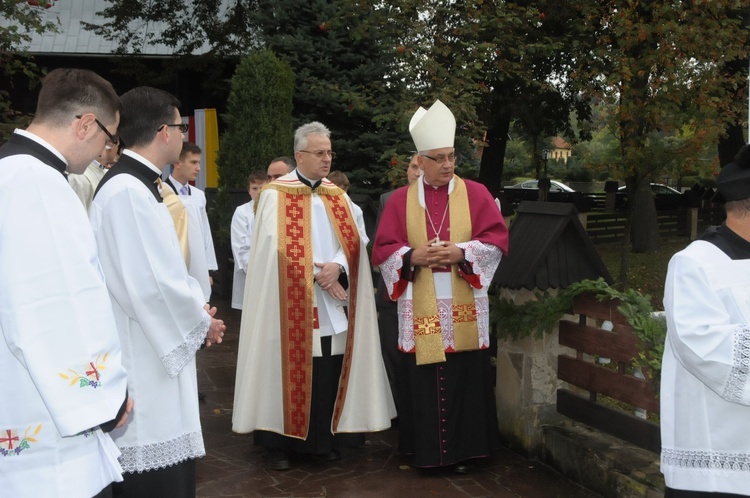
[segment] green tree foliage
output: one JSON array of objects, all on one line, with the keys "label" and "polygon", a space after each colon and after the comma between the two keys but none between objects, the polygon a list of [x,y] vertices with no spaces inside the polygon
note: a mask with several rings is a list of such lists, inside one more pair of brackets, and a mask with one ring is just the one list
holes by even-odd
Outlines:
[{"label": "green tree foliage", "polygon": [[[119,54],[140,54],[149,44],[162,44],[173,48],[175,55],[187,55],[206,52],[217,57],[240,56],[259,46],[256,32],[249,22],[251,13],[256,7],[254,0],[235,0],[231,2],[219,0],[162,0],[158,1],[108,0],[109,6],[97,14],[109,21],[100,25],[86,23],[85,27],[108,40],[117,42]],[[155,25],[162,29],[143,29]]]},{"label": "green tree foliage", "polygon": [[5,87],[14,83],[14,75],[21,73],[25,75],[31,89],[37,84],[43,73],[29,54],[25,53],[22,47],[30,41],[32,33],[40,33],[53,32],[57,29],[54,23],[43,21],[43,8],[31,6],[26,0],[0,0],[0,17],[9,22],[0,24],[0,67],[6,83],[0,86],[0,143],[5,141],[14,128],[25,126],[30,121],[30,116],[25,116],[13,109],[12,104],[9,100],[9,93],[10,87]]},{"label": "green tree foliage", "polygon": [[[747,61],[747,31],[741,21],[747,5],[739,0],[690,1],[558,0],[525,1],[473,0],[458,2],[399,0],[385,3],[368,0],[258,0],[238,0],[226,9],[219,0],[161,1],[111,0],[119,23],[102,26],[112,36],[128,40],[143,22],[169,22],[174,28],[163,38],[183,54],[205,42],[215,53],[236,53],[261,43],[289,62],[298,77],[294,100],[295,124],[317,118],[333,129],[334,146],[341,155],[333,166],[352,172],[353,184],[373,185],[386,177],[387,165],[393,156],[402,159],[411,144],[406,130],[409,118],[418,105],[429,105],[437,96],[452,108],[460,124],[457,147],[464,157],[471,157],[470,149],[483,144],[480,179],[493,191],[499,183],[511,119],[520,121],[527,139],[540,145],[548,135],[568,136],[569,109],[586,121],[590,102],[609,101],[615,109],[610,121],[620,148],[610,176],[626,180],[638,210],[632,213],[635,251],[652,251],[658,247],[655,212],[647,183],[665,167],[649,144],[684,127],[694,130],[691,141],[717,141],[730,119],[735,123],[746,98],[743,72],[720,70],[727,61]],[[587,127],[579,127],[579,138],[585,138]]]},{"label": "green tree foliage", "polygon": [[[561,78],[555,78],[568,45],[574,41],[572,35],[580,29],[565,2],[512,2],[496,0],[468,0],[464,2],[454,2],[402,0],[391,10],[394,20],[387,29],[401,30],[400,66],[418,103],[431,102],[437,96],[452,109],[460,126],[457,139],[457,149],[483,147],[479,178],[493,193],[499,190],[511,121],[528,142],[538,144],[532,153],[537,165],[541,163],[541,145],[546,137],[563,133],[569,135],[568,117],[570,109],[576,109],[584,119],[587,114],[587,103],[577,98],[576,93],[564,91]],[[544,5],[556,13],[557,17],[545,16]]]},{"label": "green tree foliage", "polygon": [[230,189],[247,189],[247,178],[252,171],[265,170],[272,159],[282,155],[289,155],[293,146],[292,101],[295,77],[288,64],[280,60],[270,50],[259,50],[242,59],[231,82],[231,88],[227,104],[227,113],[224,117],[227,126],[226,131],[221,138],[218,159],[219,187],[213,210],[214,226],[221,241],[228,241],[232,214],[234,210],[229,197]]},{"label": "green tree foliage", "polygon": [[408,138],[406,127],[381,116],[392,110],[402,96],[403,85],[389,76],[393,63],[393,42],[387,30],[380,29],[387,24],[386,12],[377,7],[377,3],[367,0],[260,0],[253,19],[263,43],[291,66],[297,76],[294,99],[295,126],[314,120],[322,122],[332,130],[332,146],[338,154],[332,168],[347,171],[354,193],[375,193],[388,188],[388,166],[393,156],[407,153],[411,147],[408,142],[402,145]]},{"label": "green tree foliage", "polygon": [[[113,20],[99,27],[89,27],[107,38],[118,40],[122,53],[139,53],[147,43],[159,42],[174,48],[174,54],[192,54],[205,50],[210,58],[241,55],[256,47],[268,48],[290,65],[296,76],[294,99],[295,126],[313,120],[321,121],[332,130],[332,141],[338,155],[333,168],[348,171],[353,191],[378,192],[387,182],[387,168],[392,156],[406,154],[410,148],[405,125],[390,121],[390,112],[401,97],[403,86],[399,78],[392,78],[394,53],[390,36],[381,27],[388,24],[381,4],[368,0],[257,0],[239,0],[231,2],[216,0],[166,0],[159,2],[124,0],[110,0],[111,5],[100,14]],[[161,34],[145,38],[141,27],[146,23],[163,23],[166,28]]]},{"label": "green tree foliage", "polygon": [[248,175],[254,170],[265,170],[272,158],[282,155],[290,155],[293,143],[292,102],[295,76],[288,64],[280,60],[270,50],[259,50],[242,59],[231,81],[231,88],[227,103],[226,130],[221,139],[218,161],[220,185],[232,188],[245,188]]},{"label": "green tree foliage", "polygon": [[694,135],[696,140],[715,140],[727,125],[726,118],[734,113],[739,100],[727,95],[726,89],[737,84],[720,71],[718,62],[743,57],[747,61],[746,36],[738,11],[741,2],[731,0],[706,2],[616,1],[591,2],[579,0],[569,3],[595,43],[583,45],[578,53],[569,54],[570,78],[587,98],[608,100],[617,110],[612,116],[612,124],[620,144],[621,161],[618,166],[618,176],[625,179],[632,199],[630,218],[634,229],[627,233],[633,236],[633,250],[637,252],[656,251],[659,246],[655,209],[649,183],[665,165],[650,146],[654,134],[671,134],[687,125],[703,131]]},{"label": "green tree foliage", "polygon": [[[119,69],[115,71],[136,79],[136,84],[169,88],[180,74],[199,78],[206,94],[225,98],[229,90],[226,75],[231,74],[240,57],[249,51],[260,47],[255,30],[249,24],[249,14],[255,7],[253,0],[236,0],[229,2],[218,0],[162,0],[157,2],[141,0],[108,0],[109,6],[97,13],[107,22],[100,24],[82,23],[84,28],[117,44],[116,54],[129,56],[113,59]],[[130,56],[143,53],[146,47],[155,44],[171,47],[174,57],[164,59],[160,65],[150,64],[139,58]]]}]

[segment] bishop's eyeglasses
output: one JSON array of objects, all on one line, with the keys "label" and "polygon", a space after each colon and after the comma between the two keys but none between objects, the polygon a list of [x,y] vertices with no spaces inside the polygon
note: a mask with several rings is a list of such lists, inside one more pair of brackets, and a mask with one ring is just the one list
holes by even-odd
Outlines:
[{"label": "bishop's eyeglasses", "polygon": [[426,154],[422,154],[422,156],[435,161],[439,165],[441,165],[448,161],[453,164],[455,164],[456,158],[456,153],[451,153],[447,155],[441,154],[435,157],[430,156]]}]

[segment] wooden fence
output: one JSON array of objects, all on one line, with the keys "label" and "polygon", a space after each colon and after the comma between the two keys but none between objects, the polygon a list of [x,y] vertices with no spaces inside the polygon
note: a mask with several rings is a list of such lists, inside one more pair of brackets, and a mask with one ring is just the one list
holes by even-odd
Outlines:
[{"label": "wooden fence", "polygon": [[[687,208],[665,211],[657,211],[657,218],[660,235],[664,237],[688,237],[692,240],[700,236],[708,226],[720,224],[724,218],[723,207],[707,207],[705,208]],[[602,243],[620,242],[624,238],[626,219],[625,211],[603,212],[593,212],[579,214],[579,218],[592,241],[597,244]]]},{"label": "wooden fence", "polygon": [[[659,413],[659,403],[648,381],[633,374],[633,359],[640,351],[638,341],[627,321],[618,310],[619,301],[598,301],[594,295],[582,294],[576,300],[573,312],[579,315],[579,323],[561,319],[559,326],[559,343],[575,350],[575,357],[564,354],[558,355],[558,378],[585,391],[585,396],[570,389],[557,389],[557,412],[656,453],[660,452],[660,432],[657,424],[601,402],[601,395],[653,413]],[[608,320],[614,324],[613,330],[609,331],[588,324],[590,318],[598,322]],[[596,357],[610,359],[611,363],[607,365],[598,364]]]}]

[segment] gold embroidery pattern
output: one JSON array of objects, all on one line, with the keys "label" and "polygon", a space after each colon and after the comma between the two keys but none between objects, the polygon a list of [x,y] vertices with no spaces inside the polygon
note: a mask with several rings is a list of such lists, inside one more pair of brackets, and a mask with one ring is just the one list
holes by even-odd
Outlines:
[{"label": "gold embroidery pattern", "polygon": [[415,336],[421,336],[441,333],[441,327],[439,317],[438,315],[429,315],[431,316],[414,317],[414,330]]},{"label": "gold embroidery pattern", "polygon": [[347,338],[337,396],[333,415],[332,430],[336,432],[345,401],[351,367],[351,361],[353,346],[355,338],[354,329],[355,331],[357,300],[357,290],[359,274],[360,240],[359,232],[344,195],[338,194],[321,196],[338,239],[346,257],[349,268],[349,301]]},{"label": "gold embroidery pattern", "polygon": [[[438,343],[442,346],[442,328],[423,327],[425,317],[437,316],[437,301],[432,270],[423,266],[418,271],[412,287],[416,360],[418,365],[445,361],[444,351],[438,351]],[[478,348],[478,331],[473,291],[471,287],[458,273],[455,264],[451,270],[452,299],[453,305],[451,315],[456,351],[474,350]],[[472,231],[470,210],[466,185],[460,177],[454,175],[454,186],[449,198],[451,242],[464,242],[470,240]],[[424,245],[427,241],[426,211],[419,205],[418,184],[410,186],[407,195],[407,232],[410,246],[414,248]]]},{"label": "gold embroidery pattern", "polygon": [[452,318],[454,323],[477,322],[477,317],[476,306],[473,302],[469,304],[452,304]]},{"label": "gold embroidery pattern", "polygon": [[284,431],[286,435],[305,439],[308,431],[312,383],[312,333],[314,320],[313,313],[313,290],[310,203],[310,195],[293,195],[280,190],[278,194],[277,220],[278,240],[278,275],[279,279],[280,321],[284,424]]}]

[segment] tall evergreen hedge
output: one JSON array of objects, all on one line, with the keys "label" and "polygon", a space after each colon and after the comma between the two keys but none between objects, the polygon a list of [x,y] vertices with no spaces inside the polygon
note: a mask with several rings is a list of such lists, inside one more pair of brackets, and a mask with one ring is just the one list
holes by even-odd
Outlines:
[{"label": "tall evergreen hedge", "polygon": [[223,117],[226,124],[226,130],[221,137],[218,158],[219,188],[211,209],[211,221],[218,244],[228,244],[231,220],[235,206],[229,193],[246,188],[247,178],[251,172],[258,170],[264,171],[272,159],[282,155],[293,156],[293,139],[292,98],[294,90],[295,76],[288,63],[281,61],[271,50],[258,50],[248,55],[241,60],[231,81],[231,88],[227,103],[227,113]]},{"label": "tall evergreen hedge", "polygon": [[277,58],[270,50],[259,50],[242,59],[232,79],[225,120],[227,128],[221,139],[218,159],[219,185],[231,188],[245,188],[247,176],[253,171],[266,169],[271,159],[281,155],[293,155],[293,137],[292,100],[295,78],[290,66]]}]

